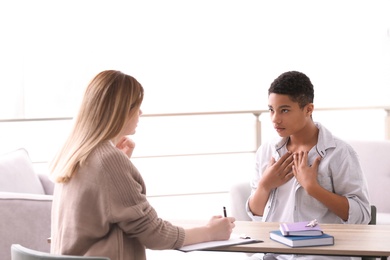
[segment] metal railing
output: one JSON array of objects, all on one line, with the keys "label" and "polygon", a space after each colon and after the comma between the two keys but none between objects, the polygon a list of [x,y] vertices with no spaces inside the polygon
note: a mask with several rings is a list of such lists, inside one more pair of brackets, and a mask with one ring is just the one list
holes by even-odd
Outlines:
[{"label": "metal railing", "polygon": [[[158,157],[168,157],[173,158],[177,161],[186,160],[185,156],[196,158],[204,156],[208,158],[213,158],[213,164],[217,164],[222,161],[214,162],[215,156],[223,156],[230,159],[234,156],[241,157],[254,154],[257,148],[261,143],[262,138],[267,137],[266,129],[264,125],[268,124],[262,115],[268,114],[269,110],[244,110],[240,111],[195,112],[173,113],[165,113],[143,114],[142,117],[147,118],[152,118],[152,122],[156,118],[171,117],[216,116],[215,119],[220,118],[219,116],[227,116],[230,120],[230,115],[243,115],[245,119],[251,121],[251,115],[253,115],[254,124],[250,123],[243,128],[254,126],[255,129],[248,131],[251,136],[245,148],[239,149],[215,149],[211,151],[206,151],[200,150],[194,151],[183,151],[179,148],[171,153],[162,154],[151,149],[153,154],[138,154],[132,157],[141,161],[145,159],[149,162],[151,160],[158,160]],[[47,121],[51,125],[55,125],[55,129],[71,123],[72,117],[55,117],[51,118],[6,119],[0,119],[0,137],[4,139],[10,139],[11,142],[20,136],[31,131],[30,123],[38,122],[39,127],[35,127],[40,131],[43,128],[40,122],[43,122],[45,126]],[[379,111],[379,117],[375,117],[375,120],[382,120],[382,113],[384,114],[383,121],[378,125],[384,125],[384,129],[379,131],[384,131],[384,139],[390,140],[390,106],[373,106],[371,107],[344,107],[316,108],[316,112],[326,113],[330,112],[339,115],[339,111],[347,111],[374,110],[373,115]],[[33,138],[37,139],[33,143],[29,143],[31,150],[30,156],[34,154],[34,150],[37,145],[44,145],[39,149],[46,151],[53,147],[43,144],[44,142],[49,143],[58,139],[56,131],[51,128],[49,130],[45,129],[45,133],[41,134],[41,137],[32,136],[22,136],[27,140]],[[224,188],[204,191],[190,191],[186,193],[181,190],[173,192],[160,192],[150,196],[158,198],[167,197],[178,197],[186,195],[211,195],[216,196],[219,194],[227,194],[228,190]],[[12,133],[16,137],[3,135],[4,130],[1,124],[7,125],[7,128],[14,127],[19,129],[16,133]],[[46,156],[42,156],[43,159],[32,160],[36,166],[47,164]],[[143,171],[147,176],[149,171]],[[184,132],[184,141],[187,137]],[[344,124],[349,125],[348,120]],[[41,140],[47,137],[48,140]],[[241,116],[236,117],[240,120]],[[155,134],[156,129],[151,135]],[[225,131],[223,128],[219,131]],[[179,118],[180,123],[182,118]],[[364,122],[364,117],[361,122]],[[254,137],[251,135],[255,133]]]},{"label": "metal railing", "polygon": [[[171,113],[164,113],[142,114],[141,118],[142,117],[164,117],[187,116],[195,116],[218,115],[223,115],[246,114],[252,114],[255,116],[256,140],[256,148],[261,144],[262,134],[262,123],[260,119],[261,115],[270,111],[266,110],[243,110],[241,111],[221,111],[199,112],[193,112]],[[320,108],[316,108],[316,111],[337,111],[370,110],[382,110],[386,112],[386,115],[384,119],[384,136],[386,140],[390,140],[390,106],[369,106],[367,107],[338,107]],[[0,123],[21,122],[27,122],[50,121],[63,121],[72,120],[72,117],[57,117],[53,118],[28,118],[0,119]]]}]

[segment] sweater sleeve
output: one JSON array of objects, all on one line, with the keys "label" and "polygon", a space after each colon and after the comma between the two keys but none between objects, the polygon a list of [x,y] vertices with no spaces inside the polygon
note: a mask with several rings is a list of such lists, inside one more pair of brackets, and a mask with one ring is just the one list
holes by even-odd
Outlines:
[{"label": "sweater sleeve", "polygon": [[108,218],[111,223],[119,226],[127,236],[138,239],[144,245],[148,248],[155,249],[173,249],[183,246],[185,233],[183,228],[172,225],[170,222],[160,219],[154,209],[149,203],[146,197],[146,191],[144,182],[142,177],[136,168],[132,163],[122,152],[111,146],[105,146],[99,157],[103,174],[106,181],[105,189],[108,214]]}]

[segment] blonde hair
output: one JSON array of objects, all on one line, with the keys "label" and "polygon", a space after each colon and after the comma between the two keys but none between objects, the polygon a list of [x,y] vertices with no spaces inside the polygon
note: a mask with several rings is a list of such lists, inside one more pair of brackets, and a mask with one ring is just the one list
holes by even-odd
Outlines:
[{"label": "blonde hair", "polygon": [[92,150],[101,142],[111,140],[119,134],[124,126],[127,119],[137,113],[143,99],[144,91],[140,83],[134,78],[119,71],[111,70],[107,70],[96,75],[89,84],[86,90],[77,116],[74,122],[73,128],[65,143],[50,165],[51,177],[57,182],[63,183],[68,182],[78,169],[79,167],[83,165]]}]

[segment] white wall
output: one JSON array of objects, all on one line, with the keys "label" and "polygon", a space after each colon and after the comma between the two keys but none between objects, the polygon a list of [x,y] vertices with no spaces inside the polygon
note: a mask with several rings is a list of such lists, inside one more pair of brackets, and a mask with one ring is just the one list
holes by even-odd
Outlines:
[{"label": "white wall", "polygon": [[390,1],[386,0],[327,0],[267,1],[211,0],[183,1],[178,0],[110,1],[15,0],[0,2],[0,30],[2,39],[0,43],[0,118],[68,116],[73,115],[85,85],[98,72],[105,69],[119,69],[136,77],[146,88],[146,96],[143,108],[145,113],[191,111],[251,109],[267,107],[267,89],[272,80],[286,70],[301,70],[310,76],[315,86],[316,94],[315,102],[318,107],[370,105],[389,105],[390,61]]}]

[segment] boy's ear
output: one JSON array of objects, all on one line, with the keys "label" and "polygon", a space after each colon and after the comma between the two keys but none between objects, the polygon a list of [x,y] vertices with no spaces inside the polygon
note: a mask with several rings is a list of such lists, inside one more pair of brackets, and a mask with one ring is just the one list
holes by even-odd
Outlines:
[{"label": "boy's ear", "polygon": [[307,103],[305,110],[306,108],[306,112],[310,117],[312,114],[314,109],[314,105],[313,103],[309,103],[308,105]]}]

